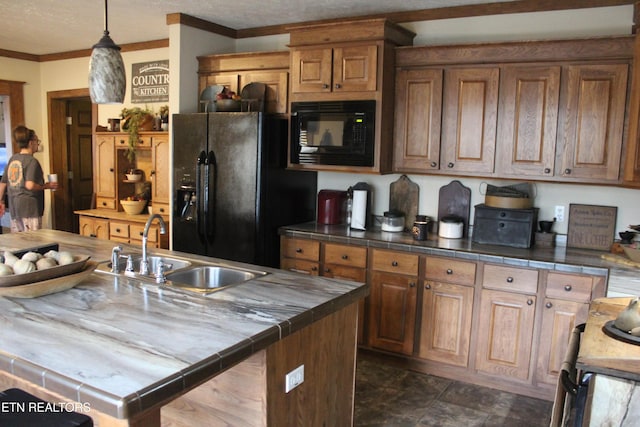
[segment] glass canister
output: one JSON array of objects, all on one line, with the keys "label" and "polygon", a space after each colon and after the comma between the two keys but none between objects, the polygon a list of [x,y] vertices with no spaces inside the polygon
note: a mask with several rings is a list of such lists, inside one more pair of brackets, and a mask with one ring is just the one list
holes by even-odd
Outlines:
[{"label": "glass canister", "polygon": [[403,214],[399,212],[393,211],[387,211],[383,213],[382,226],[382,231],[393,232],[400,232],[404,231],[405,218]]},{"label": "glass canister", "polygon": [[422,241],[427,240],[428,236],[428,230],[429,218],[425,215],[417,215],[412,228],[412,232],[414,240]]}]

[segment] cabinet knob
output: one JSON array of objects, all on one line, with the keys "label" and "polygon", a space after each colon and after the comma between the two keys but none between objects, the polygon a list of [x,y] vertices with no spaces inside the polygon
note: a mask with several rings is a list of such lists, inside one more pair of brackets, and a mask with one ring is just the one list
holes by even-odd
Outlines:
[{"label": "cabinet knob", "polygon": [[453,270],[451,269],[447,269],[446,272],[447,275],[449,275],[453,274]]},{"label": "cabinet knob", "polygon": [[512,283],[514,281],[513,277],[507,277],[506,281],[509,283]]},{"label": "cabinet knob", "polygon": [[112,168],[109,169],[110,172],[114,172],[114,169]]},{"label": "cabinet knob", "polygon": [[527,301],[527,305],[531,306],[532,304],[533,306],[534,301],[532,299],[528,299]]},{"label": "cabinet knob", "polygon": [[107,206],[107,203],[106,202],[102,202],[102,206]]},{"label": "cabinet knob", "polygon": [[144,235],[144,233],[143,232],[139,232],[139,236],[143,237]]},{"label": "cabinet knob", "polygon": [[330,273],[331,269],[330,271],[330,268],[325,268],[325,273]]},{"label": "cabinet knob", "polygon": [[344,260],[347,260],[348,259],[348,255],[344,254],[344,256],[343,254],[341,258]]},{"label": "cabinet knob", "polygon": [[119,233],[122,231],[118,228],[116,228],[116,232]]},{"label": "cabinet knob", "polygon": [[565,169],[564,173],[567,175],[570,175],[571,173],[571,169],[567,169],[569,168]]},{"label": "cabinet knob", "polygon": [[454,163],[450,162],[447,164],[448,169],[449,168],[453,168],[454,167]]},{"label": "cabinet knob", "polygon": [[409,287],[414,288],[416,285],[416,283],[414,282],[410,282],[409,285]]},{"label": "cabinet knob", "polygon": [[151,170],[153,171],[150,171],[150,175],[152,176],[155,175],[156,171],[155,173],[155,170]]},{"label": "cabinet knob", "polygon": [[398,266],[398,262],[396,261],[392,261],[391,265],[394,267],[397,267]]},{"label": "cabinet knob", "polygon": [[164,213],[165,212],[165,208],[161,208],[159,209],[161,213]]},{"label": "cabinet knob", "polygon": [[342,85],[341,87],[341,84],[336,83],[335,85],[335,89],[341,89]]},{"label": "cabinet knob", "polygon": [[302,248],[296,248],[295,252],[297,253],[301,253],[303,252]]},{"label": "cabinet knob", "polygon": [[318,268],[315,266],[314,265],[311,269],[311,271],[317,271]]},{"label": "cabinet knob", "polygon": [[572,286],[570,285],[565,285],[564,288],[565,291],[570,292],[572,290]]},{"label": "cabinet knob", "polygon": [[425,289],[429,290],[430,288],[431,290],[431,286],[432,285],[429,284],[425,285]]},{"label": "cabinet knob", "polygon": [[547,307],[548,309],[553,307],[553,304],[551,302],[547,302],[545,305],[546,309]]},{"label": "cabinet knob", "polygon": [[329,85],[325,83],[325,84],[322,85],[323,90],[324,89],[328,89],[329,87]]},{"label": "cabinet knob", "polygon": [[545,168],[544,171],[545,174],[549,174],[551,171],[551,169],[549,168]]},{"label": "cabinet knob", "polygon": [[434,168],[437,167],[437,162],[431,162],[430,166]]}]

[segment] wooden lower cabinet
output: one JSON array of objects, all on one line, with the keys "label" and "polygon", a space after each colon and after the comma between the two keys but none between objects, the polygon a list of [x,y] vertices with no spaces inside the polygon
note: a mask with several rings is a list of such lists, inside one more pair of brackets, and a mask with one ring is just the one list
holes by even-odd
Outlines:
[{"label": "wooden lower cabinet", "polygon": [[468,366],[472,318],[474,287],[429,281],[425,283],[422,301],[422,315],[420,321],[420,341],[418,353],[418,357],[434,361],[464,367]]},{"label": "wooden lower cabinet", "polygon": [[84,216],[79,216],[79,234],[83,236],[99,238],[109,240],[109,220],[100,218],[96,218]]},{"label": "wooden lower cabinet", "polygon": [[590,301],[605,295],[606,276],[599,276],[484,262],[447,256],[418,254],[401,250],[372,248],[362,245],[283,237],[281,267],[342,279],[369,282],[371,295],[359,307],[359,345],[369,350],[395,354],[402,357],[411,368],[427,373],[544,399],[552,400],[570,335],[576,325],[586,320]]},{"label": "wooden lower cabinet", "polygon": [[530,376],[530,364],[533,345],[533,333],[535,317],[536,295],[516,294],[512,292],[482,289],[479,322],[477,326],[478,340],[478,347],[476,361],[476,369],[480,372],[495,376],[504,377],[526,381]]}]

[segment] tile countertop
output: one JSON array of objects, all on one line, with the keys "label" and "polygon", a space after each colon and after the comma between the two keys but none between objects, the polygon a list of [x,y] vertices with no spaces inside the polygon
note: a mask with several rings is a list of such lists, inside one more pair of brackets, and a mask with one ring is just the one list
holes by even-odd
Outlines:
[{"label": "tile countertop", "polygon": [[[179,395],[194,384],[210,378],[235,363],[321,318],[355,302],[368,294],[368,285],[293,274],[280,270],[257,267],[270,274],[207,296],[198,295],[132,279],[96,272],[73,289],[33,299],[0,298],[0,369],[76,401],[90,403],[92,408],[118,418],[130,417]],[[75,255],[90,255],[94,261],[108,260],[115,243],[53,230],[41,231],[0,235],[0,250],[17,250],[55,242]],[[214,259],[153,248],[153,254],[181,255],[197,261],[217,261]],[[125,253],[141,251],[139,247],[123,245]],[[243,266],[242,264],[222,261],[227,265]]]},{"label": "tile countertop", "polygon": [[547,248],[539,247],[521,248],[473,243],[470,239],[442,239],[433,233],[429,233],[429,239],[425,241],[416,241],[410,233],[399,233],[385,232],[377,228],[365,231],[353,230],[345,225],[324,225],[310,222],[280,228],[280,234],[292,237],[309,237],[330,242],[363,245],[371,247],[402,250],[418,253],[453,257],[457,258],[525,267],[538,268],[608,277],[608,285],[607,296],[629,296],[640,295],[640,270],[605,260],[601,258],[602,252],[590,250],[569,248],[562,246]]}]

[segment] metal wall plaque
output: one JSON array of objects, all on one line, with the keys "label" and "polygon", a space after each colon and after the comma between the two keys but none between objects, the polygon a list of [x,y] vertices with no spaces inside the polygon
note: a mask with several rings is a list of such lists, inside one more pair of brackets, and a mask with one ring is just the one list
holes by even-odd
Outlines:
[{"label": "metal wall plaque", "polygon": [[578,248],[601,250],[609,251],[614,240],[617,214],[617,207],[576,204],[570,204],[569,211],[569,218],[567,242],[567,247]]},{"label": "metal wall plaque", "polygon": [[154,61],[142,63],[132,64],[131,93],[131,103],[161,102],[165,102],[169,100],[169,60]]}]

